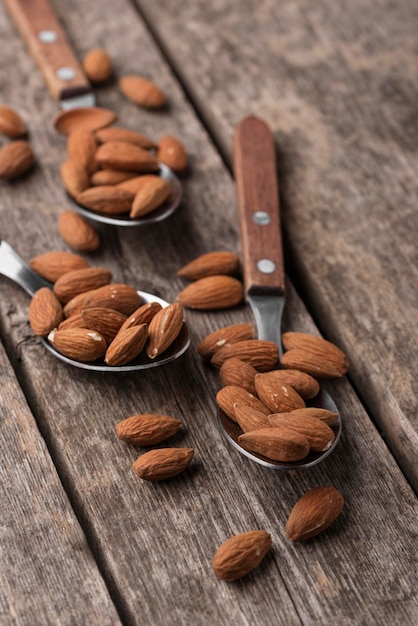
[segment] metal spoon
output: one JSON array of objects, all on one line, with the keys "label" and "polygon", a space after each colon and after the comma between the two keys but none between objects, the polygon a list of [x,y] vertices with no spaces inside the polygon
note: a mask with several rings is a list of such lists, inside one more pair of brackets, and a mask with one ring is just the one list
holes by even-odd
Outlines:
[{"label": "metal spoon", "polygon": [[[280,224],[279,202],[274,137],[265,122],[255,117],[251,116],[241,121],[234,133],[234,166],[240,222],[244,276],[246,296],[254,314],[259,338],[278,343],[280,356],[282,355],[281,338],[281,320],[285,302],[285,291],[284,266]],[[340,414],[332,426],[335,436],[333,443],[329,449],[321,453],[311,453],[301,461],[289,463],[275,461],[244,449],[238,441],[238,437],[242,432],[239,426],[218,408],[218,418],[221,429],[230,443],[244,455],[254,461],[266,467],[277,470],[301,469],[310,467],[324,460],[335,448],[341,436],[342,424]],[[326,391],[322,389],[309,405],[320,407],[338,413],[335,403]]]},{"label": "metal spoon", "polygon": [[[127,372],[151,368],[163,365],[180,357],[186,351],[190,344],[190,340],[186,323],[184,322],[181,332],[171,346],[163,353],[154,359],[149,359],[145,353],[127,365],[117,366],[108,366],[103,359],[90,363],[84,363],[69,358],[61,354],[45,339],[41,338],[42,343],[54,356],[68,364],[83,369],[105,372]],[[52,285],[41,277],[26,264],[6,241],[0,241],[0,274],[9,278],[25,290],[29,295],[33,296],[35,292],[44,287],[52,288]],[[168,306],[168,302],[147,292],[137,291],[144,303],[157,302],[163,307]]]}]

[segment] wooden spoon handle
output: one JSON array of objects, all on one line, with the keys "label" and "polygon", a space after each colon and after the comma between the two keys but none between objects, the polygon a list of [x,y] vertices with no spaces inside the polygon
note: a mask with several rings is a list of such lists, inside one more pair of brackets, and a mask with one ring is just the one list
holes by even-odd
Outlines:
[{"label": "wooden spoon handle", "polygon": [[233,146],[234,169],[240,224],[245,287],[247,295],[255,295],[271,291],[284,296],[284,267],[280,221],[280,215],[274,138],[267,124],[253,115],[242,120],[236,127]]},{"label": "wooden spoon handle", "polygon": [[59,101],[91,92],[91,87],[72,49],[64,32],[47,0],[4,0],[12,17],[32,56],[38,65],[43,75],[47,85],[54,98]]}]

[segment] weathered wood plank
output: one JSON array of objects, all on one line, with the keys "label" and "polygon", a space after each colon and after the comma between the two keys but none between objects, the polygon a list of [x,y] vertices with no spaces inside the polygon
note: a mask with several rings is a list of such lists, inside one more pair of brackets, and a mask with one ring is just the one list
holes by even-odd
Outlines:
[{"label": "weathered wood plank", "polygon": [[0,409],[1,417],[0,440],[0,497],[2,502],[0,517],[0,548],[1,556],[0,579],[0,620],[2,624],[35,626],[49,624],[120,624],[119,618],[91,552],[59,479],[47,449],[12,371],[4,349],[0,345]]},{"label": "weathered wood plank", "polygon": [[[121,376],[93,374],[71,368],[54,359],[30,333],[27,320],[28,296],[5,279],[1,279],[0,317],[2,333],[24,389],[90,544],[126,624],[276,624],[285,626],[304,623],[374,624],[383,604],[392,624],[413,623],[417,611],[414,536],[416,532],[416,499],[347,382],[341,381],[330,388],[344,419],[344,438],[333,456],[310,472],[276,475],[250,463],[227,445],[216,428],[214,395],[219,386],[218,374],[200,362],[195,349],[198,339],[223,324],[252,319],[248,308],[209,314],[187,312],[194,346],[185,357],[163,369]],[[164,223],[141,230],[105,231],[105,247],[91,258],[94,264],[105,264],[113,269],[114,277],[172,300],[184,284],[174,273],[184,262],[215,247],[239,250],[233,184],[220,159],[130,4],[117,0],[105,11],[103,3],[92,1],[87,13],[82,2],[55,3],[80,55],[99,43],[109,50],[119,72],[144,71],[166,89],[172,102],[171,111],[158,115],[138,110],[110,87],[99,92],[100,103],[119,112],[122,123],[157,137],[169,131],[183,138],[191,156],[192,172],[185,182],[185,200],[179,212]],[[58,180],[58,168],[65,156],[65,145],[49,126],[55,106],[8,21],[6,13],[0,10],[0,27],[7,53],[0,61],[0,81],[19,110],[31,119],[31,136],[40,164],[34,174],[12,185],[0,186],[2,234],[26,259],[52,248],[66,249],[56,231],[56,217],[66,201]],[[156,486],[139,481],[130,466],[141,451],[126,447],[115,437],[115,424],[130,414],[158,410],[184,419],[184,433],[174,438],[171,445],[190,445],[196,449],[196,460],[184,475]],[[305,545],[292,546],[285,538],[284,526],[293,503],[308,489],[323,482],[334,484],[347,498],[343,514],[327,534]],[[252,528],[264,528],[272,533],[274,548],[257,573],[236,584],[226,584],[215,577],[210,567],[214,551],[229,535]],[[291,290],[284,327],[310,331],[314,328],[300,301]],[[18,59],[19,76],[8,71],[12,59]]]},{"label": "weathered wood plank", "polygon": [[413,0],[373,2],[312,2],[305,0],[260,3],[255,0],[207,3],[136,0],[228,161],[231,157],[230,137],[235,124],[249,112],[263,117],[275,131],[278,150],[285,237],[291,266],[301,290],[322,331],[348,351],[352,364],[350,376],[373,415],[378,426],[414,488],[418,489],[416,454],[418,444],[417,421],[418,398],[413,390],[418,371],[417,359],[418,337],[416,326],[418,267],[416,247],[418,187],[416,173],[418,167],[416,109],[417,60],[415,43],[418,24],[417,4]]}]

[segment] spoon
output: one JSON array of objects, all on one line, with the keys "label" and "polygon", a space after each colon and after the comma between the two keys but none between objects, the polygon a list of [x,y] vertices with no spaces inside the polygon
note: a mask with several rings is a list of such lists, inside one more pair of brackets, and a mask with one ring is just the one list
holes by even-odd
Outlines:
[{"label": "spoon", "polygon": [[166,201],[149,213],[141,217],[135,218],[131,218],[128,213],[113,215],[102,214],[91,210],[75,202],[73,198],[67,194],[70,201],[75,210],[90,220],[114,226],[142,226],[162,221],[175,212],[181,202],[182,196],[182,185],[179,179],[171,169],[163,163],[159,163],[159,170],[158,175],[168,183],[170,187],[170,194]]},{"label": "spoon", "polygon": [[[127,372],[151,368],[163,365],[178,358],[185,353],[191,343],[185,321],[181,330],[176,339],[168,349],[154,359],[149,359],[144,352],[139,355],[135,360],[128,364],[119,366],[109,366],[102,359],[89,363],[81,362],[68,358],[56,350],[45,338],[41,338],[42,343],[53,355],[62,361],[73,366],[91,371],[112,372]],[[52,285],[31,269],[6,241],[0,241],[0,274],[12,280],[25,290],[32,297],[35,292],[44,287],[52,289]],[[138,291],[144,303],[157,302],[164,308],[170,304],[163,299],[146,292]]]},{"label": "spoon", "polygon": [[[242,245],[244,278],[246,297],[252,309],[255,319],[259,338],[275,342],[279,347],[280,358],[282,356],[281,335],[281,320],[285,302],[285,285],[283,251],[282,246],[274,137],[265,122],[251,115],[243,120],[237,126],[234,136],[234,166]],[[282,462],[269,459],[259,454],[243,448],[237,439],[243,433],[239,426],[218,407],[218,421],[221,429],[229,442],[241,453],[255,462],[272,469],[284,471],[288,470],[308,468],[324,460],[335,448],[341,436],[342,428],[341,418],[334,402],[325,390],[321,389],[315,398],[310,401],[309,405],[323,408],[338,413],[338,418],[331,426],[334,432],[335,438],[332,444],[326,451],[318,453],[310,452],[308,456],[297,462]]]}]

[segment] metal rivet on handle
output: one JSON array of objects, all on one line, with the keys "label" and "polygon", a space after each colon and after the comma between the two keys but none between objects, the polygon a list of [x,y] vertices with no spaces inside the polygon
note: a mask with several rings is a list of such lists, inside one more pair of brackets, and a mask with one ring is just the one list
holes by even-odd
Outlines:
[{"label": "metal rivet on handle", "polygon": [[43,43],[48,43],[46,44],[54,43],[57,39],[58,37],[56,32],[52,30],[43,30],[38,33],[38,39]]},{"label": "metal rivet on handle", "polygon": [[257,269],[261,272],[265,274],[270,274],[274,272],[276,268],[276,266],[274,262],[268,259],[260,259],[257,263]]},{"label": "metal rivet on handle", "polygon": [[259,225],[265,225],[269,224],[271,220],[270,216],[267,212],[263,211],[257,211],[253,213],[252,218],[253,222],[254,222]]},{"label": "metal rivet on handle", "polygon": [[62,80],[67,81],[72,80],[75,76],[75,72],[73,68],[69,67],[62,67],[57,70],[57,76]]}]

